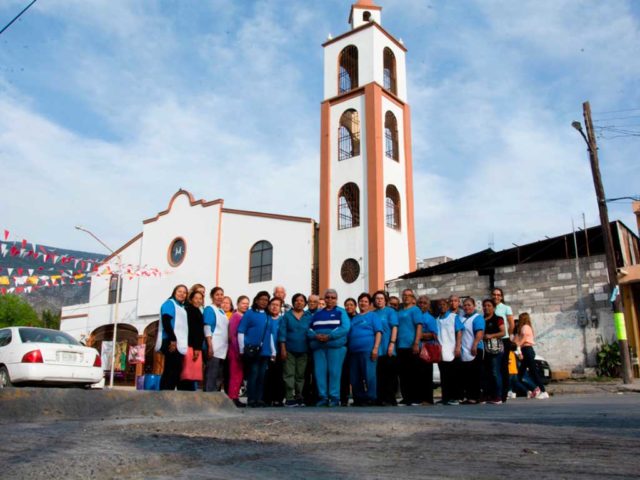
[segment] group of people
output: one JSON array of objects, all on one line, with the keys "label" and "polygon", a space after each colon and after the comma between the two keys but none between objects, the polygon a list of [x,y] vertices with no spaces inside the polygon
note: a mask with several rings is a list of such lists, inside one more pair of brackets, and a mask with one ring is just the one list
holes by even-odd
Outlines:
[{"label": "group of people", "polygon": [[[463,301],[456,295],[432,301],[425,295],[416,296],[411,289],[405,289],[400,297],[391,297],[384,291],[360,294],[357,299],[347,298],[340,307],[335,289],[327,289],[322,297],[296,293],[287,305],[285,287],[277,286],[271,295],[266,291],[258,292],[252,300],[243,295],[238,298],[235,305],[220,286],[209,291],[211,305],[204,307],[206,289],[197,283],[190,288],[179,284],[162,306],[156,349],[165,355],[160,389],[219,391],[223,388],[237,407],[288,406],[347,406],[351,397],[353,406],[383,406],[433,404],[433,364],[437,363],[441,375],[442,403],[448,405],[487,403],[500,404],[518,395],[541,399],[549,397],[535,365],[534,334],[529,313],[523,313],[515,320],[500,288],[492,290],[491,297],[482,300],[482,312],[478,311],[475,299],[467,296]],[[247,404],[240,401],[240,389],[246,380]],[[398,386],[402,399],[397,401]]]}]

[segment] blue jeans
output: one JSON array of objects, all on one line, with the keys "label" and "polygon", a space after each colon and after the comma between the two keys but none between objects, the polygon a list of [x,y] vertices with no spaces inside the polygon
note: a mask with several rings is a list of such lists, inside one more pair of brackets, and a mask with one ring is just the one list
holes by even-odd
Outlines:
[{"label": "blue jeans", "polygon": [[265,375],[270,359],[269,357],[261,356],[259,358],[248,362],[247,369],[247,393],[248,403],[250,404],[262,401],[263,396]]},{"label": "blue jeans", "polygon": [[484,396],[489,399],[501,398],[502,392],[502,380],[501,369],[503,353],[493,354],[485,351],[484,362]]},{"label": "blue jeans", "polygon": [[372,401],[376,400],[377,390],[376,371],[377,361],[371,361],[371,352],[350,352],[349,357],[350,377],[353,395],[355,402]]},{"label": "blue jeans", "polygon": [[538,373],[535,362],[535,352],[532,346],[525,346],[521,348],[522,356],[523,356],[519,374],[519,378],[523,380],[524,373],[528,372],[529,376],[535,385],[540,388],[543,393],[545,389],[543,382]]},{"label": "blue jeans", "polygon": [[326,400],[339,401],[340,397],[340,383],[342,367],[346,350],[346,346],[335,348],[319,348],[313,352],[315,378],[320,400]]}]

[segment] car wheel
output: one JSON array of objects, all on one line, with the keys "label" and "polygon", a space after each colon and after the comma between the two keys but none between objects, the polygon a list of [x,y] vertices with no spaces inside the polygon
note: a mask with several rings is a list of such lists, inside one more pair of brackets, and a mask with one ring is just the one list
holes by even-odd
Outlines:
[{"label": "car wheel", "polygon": [[0,389],[5,388],[12,387],[13,385],[10,378],[9,373],[6,367],[2,366],[1,368],[0,366]]}]

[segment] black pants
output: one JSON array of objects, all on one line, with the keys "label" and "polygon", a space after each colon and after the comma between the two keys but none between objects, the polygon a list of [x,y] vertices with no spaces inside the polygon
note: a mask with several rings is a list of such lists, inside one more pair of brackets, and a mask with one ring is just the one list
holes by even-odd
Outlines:
[{"label": "black pants", "polygon": [[164,355],[164,368],[160,383],[160,390],[174,390],[178,387],[183,387],[179,389],[187,389],[181,384],[180,377],[184,355],[183,355],[177,351],[169,352],[169,346],[170,342],[168,339],[162,341],[161,351]]},{"label": "black pants", "polygon": [[461,396],[461,369],[462,367],[460,359],[455,359],[452,361],[444,361],[439,363],[439,366],[441,377],[442,401],[445,402],[453,400],[460,400]]},{"label": "black pants", "polygon": [[377,364],[377,397],[378,401],[394,405],[396,404],[396,395],[398,387],[397,360],[396,356],[390,357],[386,355],[378,357]]},{"label": "black pants", "polygon": [[264,391],[264,400],[266,404],[282,403],[285,395],[285,392],[283,376],[283,362],[278,355],[275,361],[269,363],[265,378]]},{"label": "black pants", "polygon": [[509,370],[508,366],[509,362],[509,353],[511,350],[512,341],[508,338],[503,340],[504,350],[500,371],[502,382],[502,390],[499,394],[503,402],[506,402],[509,389]]},{"label": "black pants", "polygon": [[314,364],[313,355],[310,350],[308,357],[307,364],[305,372],[305,378],[302,396],[305,404],[308,405],[315,405],[318,400],[318,395],[314,377]]},{"label": "black pants", "polygon": [[461,363],[462,396],[469,400],[479,401],[480,399],[481,382],[483,373],[483,350],[479,349],[475,358],[470,361]]},{"label": "black pants", "polygon": [[342,405],[348,404],[350,393],[351,388],[350,377],[350,372],[349,353],[347,350],[344,360],[342,368],[341,378],[340,393],[340,401]]},{"label": "black pants", "polygon": [[398,369],[402,399],[403,403],[421,403],[419,385],[422,380],[419,376],[420,370],[420,361],[418,355],[414,354],[411,348],[397,348],[398,364]]}]

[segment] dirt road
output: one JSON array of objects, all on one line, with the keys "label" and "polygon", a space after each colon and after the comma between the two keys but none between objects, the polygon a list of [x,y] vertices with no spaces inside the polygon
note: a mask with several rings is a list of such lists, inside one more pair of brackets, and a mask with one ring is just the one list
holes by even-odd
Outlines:
[{"label": "dirt road", "polygon": [[591,396],[566,396],[548,401],[518,400],[502,406],[373,408],[303,409],[262,409],[170,420],[150,417],[132,420],[6,422],[2,424],[2,440],[0,451],[1,478],[51,479],[56,478],[133,479],[142,478],[234,479],[439,478],[637,478],[640,466],[640,394]]}]

